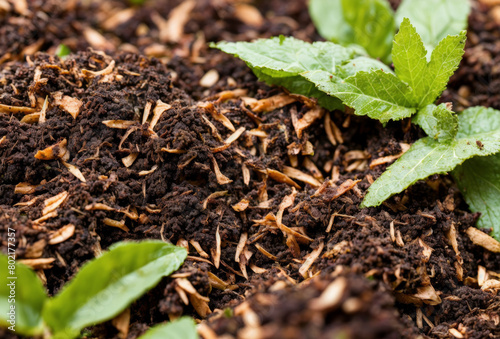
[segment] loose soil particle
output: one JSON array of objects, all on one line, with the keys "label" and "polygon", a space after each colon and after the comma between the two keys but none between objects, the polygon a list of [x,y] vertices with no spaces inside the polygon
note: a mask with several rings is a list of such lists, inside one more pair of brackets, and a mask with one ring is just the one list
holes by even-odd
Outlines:
[{"label": "loose soil particle", "polygon": [[[389,163],[369,167],[373,160],[400,154],[405,147],[423,134],[407,121],[387,124],[387,128],[366,119],[339,112],[325,112],[337,129],[334,146],[324,129],[325,118],[315,120],[298,138],[292,117],[301,118],[311,110],[309,102],[258,82],[243,62],[205,47],[204,41],[241,40],[285,34],[308,40],[318,39],[303,2],[270,1],[248,8],[232,2],[198,1],[192,6],[178,7],[181,1],[154,1],[128,10],[126,2],[63,2],[53,1],[27,1],[27,12],[10,5],[0,18],[0,104],[28,108],[30,112],[0,113],[0,233],[5,247],[8,227],[17,228],[17,257],[31,260],[51,296],[61,289],[85,262],[121,240],[162,239],[189,248],[189,257],[183,267],[132,305],[128,338],[136,338],[151,326],[187,313],[202,322],[201,332],[207,339],[213,334],[242,338],[302,338],[343,336],[349,338],[452,338],[460,335],[466,338],[499,338],[500,297],[477,275],[485,271],[492,280],[499,279],[500,256],[473,244],[466,233],[479,216],[470,212],[455,186],[448,176],[435,176],[417,184],[379,207],[361,210],[357,207],[371,182],[379,176]],[[469,40],[462,68],[455,76],[443,100],[464,106],[479,104],[499,108],[494,83],[494,61],[499,54],[494,42],[498,26],[488,14],[489,7],[475,4],[471,18]],[[177,41],[161,32],[174,8],[189,12]],[[278,95],[291,103],[264,113],[259,112],[248,103]],[[120,338],[111,321],[89,329],[96,338]],[[62,60],[51,55],[61,41],[75,53]],[[219,79],[209,88],[199,85],[204,75],[215,70]],[[322,186],[312,187],[302,181],[304,174],[319,180]],[[77,113],[60,103],[64,98],[80,106]],[[48,149],[51,155],[46,161],[35,157],[35,153]],[[223,142],[241,128],[245,131],[228,145]],[[45,122],[39,114],[47,97]],[[1,329],[1,337],[15,337]],[[238,12],[251,13],[252,20]],[[298,175],[286,166],[302,171]]]}]

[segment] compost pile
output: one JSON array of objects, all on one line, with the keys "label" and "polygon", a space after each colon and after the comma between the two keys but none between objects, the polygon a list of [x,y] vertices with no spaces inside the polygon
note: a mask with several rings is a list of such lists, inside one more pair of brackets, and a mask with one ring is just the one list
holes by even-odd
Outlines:
[{"label": "compost pile", "polygon": [[[201,321],[200,333],[206,338],[221,336],[225,338],[500,338],[500,299],[499,295],[500,256],[473,244],[466,233],[478,216],[467,211],[467,205],[449,176],[435,176],[419,183],[377,208],[357,208],[369,186],[423,132],[407,121],[389,123],[386,128],[373,120],[341,112],[326,112],[311,100],[259,82],[243,62],[207,47],[206,41],[245,40],[282,34],[312,41],[319,39],[310,21],[305,3],[276,0],[255,5],[223,0],[153,1],[132,8],[124,1],[0,1],[0,233],[5,243],[8,226],[17,230],[17,257],[34,269],[53,295],[89,260],[121,240],[162,239],[189,249],[189,256],[181,269],[131,305],[131,319],[126,331],[120,331],[110,322],[88,329],[94,338],[136,338],[152,325],[187,314]],[[444,97],[460,108],[478,104],[500,109],[498,85],[500,80],[498,32],[500,25],[485,4],[474,3],[467,49],[461,69],[454,77]],[[53,54],[61,42],[74,52],[62,59]],[[14,337],[10,333],[0,330],[1,337]]]}]

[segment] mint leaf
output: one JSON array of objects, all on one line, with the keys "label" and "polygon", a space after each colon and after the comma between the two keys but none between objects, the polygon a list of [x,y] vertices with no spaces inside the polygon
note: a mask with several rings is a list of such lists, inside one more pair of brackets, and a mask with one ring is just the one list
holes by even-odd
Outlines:
[{"label": "mint leaf", "polygon": [[458,118],[454,113],[446,108],[446,104],[441,104],[438,106],[432,104],[425,107],[421,110],[413,118],[413,122],[419,125],[426,133],[429,136],[440,141],[454,139],[458,131]]},{"label": "mint leaf", "polygon": [[[16,262],[14,263],[13,256],[9,257],[0,253],[0,326],[6,328],[13,326],[15,332],[23,335],[30,336],[39,335],[43,334],[42,309],[47,298],[45,289],[33,270],[26,266]],[[11,286],[14,286],[14,296],[11,295]],[[13,318],[10,317],[14,311]]]},{"label": "mint leaf", "polygon": [[398,120],[412,115],[417,110],[412,105],[410,98],[410,90],[404,83],[391,73],[387,73],[381,70],[376,70],[369,72],[361,71],[350,77],[343,80],[327,72],[323,71],[306,72],[302,74],[305,78],[314,83],[323,92],[341,99],[343,103],[355,109],[355,114],[360,115],[366,115],[374,119],[377,119],[384,123],[390,120]]},{"label": "mint leaf", "polygon": [[312,44],[290,37],[275,37],[268,39],[262,39],[251,42],[239,42],[235,43],[221,42],[210,46],[238,57],[245,61],[259,79],[273,85],[283,86],[293,93],[300,94],[317,98],[320,105],[330,110],[343,109],[343,104],[339,99],[329,96],[317,89],[315,85],[300,75],[305,71],[322,70],[340,77],[345,78],[350,76],[361,70],[382,69],[390,71],[388,67],[381,62],[368,58],[358,56],[354,50],[340,46],[330,42],[316,42]]},{"label": "mint leaf", "polygon": [[414,143],[408,151],[385,171],[371,186],[361,205],[363,207],[377,206],[392,195],[402,191],[412,184],[433,174],[443,174],[451,171],[466,160],[475,156],[487,156],[500,151],[500,121],[497,117],[496,111],[480,107],[466,110],[458,116],[459,128],[455,139],[445,142],[439,142],[430,137],[423,138]]},{"label": "mint leaf", "polygon": [[43,312],[44,321],[52,328],[55,338],[71,338],[77,336],[84,327],[102,322],[111,319],[122,311],[132,302],[158,283],[162,277],[169,275],[180,267],[187,255],[186,249],[159,241],[145,241],[138,243],[131,242],[115,244],[108,252],[84,265],[73,280],[56,296],[47,302]]},{"label": "mint leaf", "polygon": [[417,104],[420,98],[425,95],[419,93],[426,88],[427,68],[426,51],[421,39],[415,28],[411,24],[409,19],[405,18],[402,23],[399,31],[395,38],[392,51],[392,57],[396,74],[400,79],[408,84],[412,89],[412,95],[413,101]]},{"label": "mint leaf", "polygon": [[406,17],[400,26],[400,30],[395,37],[392,54],[396,73],[399,78],[410,86],[412,90],[411,98],[416,107],[423,107],[429,104],[432,104],[445,88],[451,76],[458,67],[464,52],[464,47],[466,38],[465,31],[455,36],[448,36],[441,41],[439,43],[432,53],[430,62],[427,63],[426,55],[427,53],[421,38],[417,31]]},{"label": "mint leaf", "polygon": [[181,318],[166,324],[158,325],[151,328],[143,335],[138,339],[166,339],[164,338],[173,339],[195,339],[199,338],[197,332],[196,326],[194,320],[188,317],[181,317]]},{"label": "mint leaf", "polygon": [[422,38],[425,45],[430,53],[442,39],[449,35],[455,35],[467,28],[467,19],[470,12],[470,7],[469,0],[404,0],[399,7],[396,13],[396,23],[403,22],[403,18],[409,18]]},{"label": "mint leaf", "polygon": [[395,29],[394,14],[389,4],[386,0],[311,0],[309,7],[311,17],[320,34],[327,39],[345,45],[358,44],[367,51],[369,55],[386,60],[389,56]]},{"label": "mint leaf", "polygon": [[479,228],[493,228],[493,236],[500,241],[500,167],[500,154],[496,154],[492,156],[475,158],[468,160],[454,170],[453,175],[472,212],[482,212],[478,222]]},{"label": "mint leaf", "polygon": [[444,90],[450,78],[458,67],[464,53],[464,49],[466,38],[466,32],[462,31],[459,35],[449,36],[440,41],[432,53],[431,60],[428,65],[427,69],[425,85],[414,89],[418,94],[417,95],[420,99],[418,106],[421,107],[434,102]]}]

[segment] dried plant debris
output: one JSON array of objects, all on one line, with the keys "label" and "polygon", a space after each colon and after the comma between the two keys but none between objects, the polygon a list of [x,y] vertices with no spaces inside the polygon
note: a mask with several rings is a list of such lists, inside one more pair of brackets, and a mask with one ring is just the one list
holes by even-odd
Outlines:
[{"label": "dried plant debris", "polygon": [[[5,242],[8,226],[17,230],[17,257],[35,269],[51,295],[58,291],[83,264],[117,241],[155,238],[188,248],[189,256],[183,267],[114,321],[91,329],[93,337],[107,338],[122,334],[135,339],[151,326],[186,314],[197,318],[201,335],[244,338],[309,337],[387,338],[450,337],[479,338],[499,336],[499,301],[500,259],[496,245],[485,233],[474,228],[477,215],[467,212],[460,193],[447,177],[437,176],[416,185],[378,208],[358,209],[369,185],[420,136],[420,131],[406,123],[388,123],[387,128],[344,112],[320,110],[315,102],[258,82],[243,63],[206,48],[204,42],[224,39],[249,40],[256,37],[283,34],[306,39],[315,37],[304,3],[277,1],[262,3],[202,1],[148,1],[142,6],[126,7],[126,1],[50,2],[26,1],[27,9],[0,6],[5,22],[0,29],[0,94],[0,234]],[[465,57],[483,72],[495,65],[478,58],[478,46]],[[472,28],[494,34],[483,14],[476,9]],[[61,41],[74,52],[61,60],[52,54]],[[448,93],[478,104],[478,97],[459,89]],[[472,70],[455,77],[469,79]],[[8,338],[11,334],[0,330],[0,336]]]}]

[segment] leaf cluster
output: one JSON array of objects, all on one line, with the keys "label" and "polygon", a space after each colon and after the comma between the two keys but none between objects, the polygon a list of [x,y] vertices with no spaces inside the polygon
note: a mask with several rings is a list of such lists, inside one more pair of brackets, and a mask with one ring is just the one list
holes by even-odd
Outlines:
[{"label": "leaf cluster", "polygon": [[[0,254],[0,270],[3,282],[0,286],[0,326],[9,328],[9,311],[14,308],[16,318],[15,323],[16,332],[26,335],[38,335],[49,333],[55,338],[73,338],[78,336],[83,328],[100,323],[113,318],[123,311],[134,301],[154,286],[165,276],[169,275],[180,267],[187,256],[187,252],[184,248],[158,241],[145,241],[141,242],[123,242],[114,244],[109,251],[84,265],[72,280],[53,298],[47,297],[45,290],[35,273],[26,266],[16,262],[13,274],[8,270],[8,257]],[[191,319],[182,319],[177,322],[151,329],[143,338],[163,338],[163,334],[173,330],[181,338],[196,338],[196,331]],[[15,276],[15,302],[8,303],[10,288],[7,284],[10,276]]]}]

